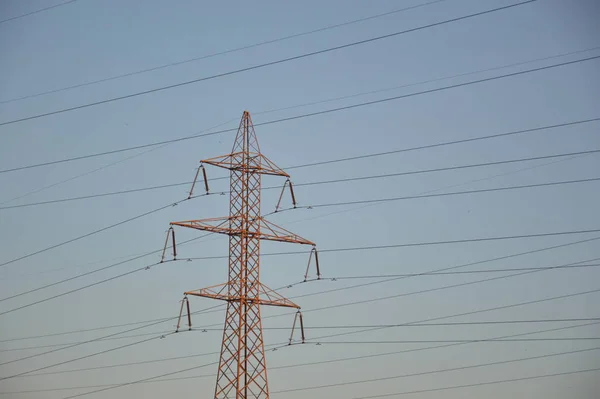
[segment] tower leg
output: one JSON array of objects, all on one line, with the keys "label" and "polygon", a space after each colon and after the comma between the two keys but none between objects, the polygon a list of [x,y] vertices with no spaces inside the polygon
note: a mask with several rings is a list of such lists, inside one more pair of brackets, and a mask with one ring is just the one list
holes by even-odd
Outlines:
[{"label": "tower leg", "polygon": [[267,372],[262,326],[260,315],[260,306],[256,304],[239,302],[228,302],[227,311],[216,384],[215,399],[269,399]]}]

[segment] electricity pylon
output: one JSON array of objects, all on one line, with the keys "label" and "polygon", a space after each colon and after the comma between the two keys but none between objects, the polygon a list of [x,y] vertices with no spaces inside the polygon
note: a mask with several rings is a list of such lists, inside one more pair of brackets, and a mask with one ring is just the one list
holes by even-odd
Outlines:
[{"label": "electricity pylon", "polygon": [[[289,179],[289,175],[262,154],[256,136],[249,112],[244,111],[231,153],[201,161],[201,166],[207,164],[230,170],[230,213],[228,217],[172,222],[170,226],[179,226],[229,235],[229,277],[226,283],[185,293],[185,294],[222,300],[228,302],[214,398],[219,399],[269,399],[269,394],[260,307],[266,305],[301,309],[297,305],[260,282],[260,241],[265,240],[311,245],[315,244],[268,221],[261,216],[261,175],[281,176]],[[206,183],[206,174],[203,169],[203,175]]]}]

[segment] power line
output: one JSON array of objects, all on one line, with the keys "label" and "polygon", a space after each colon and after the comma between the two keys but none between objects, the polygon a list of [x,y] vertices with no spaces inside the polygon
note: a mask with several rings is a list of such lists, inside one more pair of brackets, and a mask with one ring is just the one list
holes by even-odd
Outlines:
[{"label": "power line", "polygon": [[309,390],[359,384],[384,381],[395,379],[428,375],[437,374],[455,371],[459,371],[504,364],[510,364],[524,361],[544,359],[551,357],[583,353],[600,350],[600,346],[599,347],[591,348],[567,351],[555,353],[498,361],[472,365],[455,367],[435,370],[404,374],[360,380],[353,380],[342,383],[326,384],[315,386],[287,389],[274,392],[272,393],[282,393]]},{"label": "power line", "polygon": [[[341,383],[327,384],[316,386],[305,387],[274,391],[271,393],[280,393],[309,390],[318,389],[380,381],[419,376],[443,373],[491,366],[496,365],[514,363],[524,361],[544,359],[552,357],[584,353],[600,350],[600,347],[591,348],[551,353],[542,355],[518,358],[473,365],[463,366],[406,374],[362,380],[354,380]],[[114,386],[119,384],[103,384],[101,385],[93,385],[43,389],[27,390],[7,392],[0,392],[0,394],[14,394],[33,393],[81,389],[87,389]],[[163,382],[176,380],[209,377],[213,375],[205,375],[199,376],[183,377],[150,381],[147,382]],[[271,370],[282,369],[282,367],[272,367]]]},{"label": "power line", "polygon": [[[27,304],[6,311],[0,312],[0,316],[32,306],[76,292],[95,286],[138,272],[149,269],[167,262],[177,261],[177,259],[173,259],[154,263],[108,278],[65,292],[58,294]],[[132,258],[81,274],[39,287],[0,299],[0,302],[34,292],[70,281],[104,270],[114,267],[154,254],[161,252],[163,250],[157,250],[139,255]],[[214,233],[209,233],[204,235],[183,241],[178,245],[184,245],[188,243],[205,237]]]},{"label": "power line", "polygon": [[[437,168],[426,169],[411,171],[358,177],[354,177],[343,179],[338,179],[314,182],[300,183],[295,183],[294,186],[306,186],[324,184],[353,181],[393,177],[418,174],[430,173],[446,171],[499,165],[555,158],[574,156],[597,153],[600,152],[600,149],[596,150],[592,150],[550,155],[495,161],[480,163],[459,165]],[[270,189],[276,187],[266,187]]]},{"label": "power line", "polygon": [[77,1],[79,0],[69,0],[67,1],[40,9],[16,16],[12,17],[2,20],[0,20],[0,24],[19,19],[35,14],[52,9],[66,5]]},{"label": "power line", "polygon": [[39,376],[46,375],[50,375],[68,373],[83,371],[87,371],[110,368],[136,365],[153,363],[173,360],[177,360],[193,358],[209,356],[213,355],[217,355],[221,352],[208,352],[199,354],[179,356],[167,358],[162,358],[153,360],[134,362],[125,363],[83,368],[72,369],[66,370],[47,372],[31,374],[25,375],[20,377],[26,378]]},{"label": "power line", "polygon": [[[308,103],[267,111],[259,112],[259,114],[269,113],[287,109],[297,108],[320,103],[334,101],[340,99],[355,97],[367,94],[384,91],[442,80],[494,70],[514,66],[560,57],[573,54],[595,50],[598,47],[578,51],[565,53],[558,55],[539,58],[523,62],[510,64],[499,67],[484,69],[437,79],[428,80],[381,90],[359,93],[342,97]],[[71,158],[20,167],[4,170],[0,170],[0,173],[5,173],[25,169],[38,167],[79,160],[127,151],[161,145],[164,145],[183,140],[192,139],[206,136],[212,134],[203,134],[206,130],[197,134],[172,141],[168,141],[164,142],[125,148]],[[279,123],[288,119],[288,118],[278,120],[269,121],[263,124]],[[214,133],[218,134],[235,131],[235,129],[229,129]],[[410,95],[415,95],[426,94],[417,92]],[[299,119],[298,115],[292,119]],[[312,113],[306,116],[314,116]],[[289,167],[286,169],[291,169],[295,167]],[[336,110],[343,110],[344,107]]]},{"label": "power line", "polygon": [[[276,367],[278,369],[319,365],[330,364],[340,362],[359,360],[387,356],[395,355],[418,352],[457,346],[467,345],[471,343],[450,343],[452,344],[447,344],[432,346],[417,348],[406,349],[398,351],[388,351],[381,353],[372,354],[342,358],[317,361]],[[549,332],[559,331],[593,325],[597,325],[598,321],[592,323],[582,324],[571,326],[540,330],[522,333],[494,337],[497,339],[502,338],[507,338],[525,336]],[[192,377],[180,377],[183,378],[194,378]]]},{"label": "power line", "polygon": [[110,192],[88,195],[58,199],[54,200],[42,201],[31,203],[8,206],[0,207],[0,210],[5,210],[12,209],[35,206],[82,200],[103,197],[120,195],[153,190],[175,187],[192,184],[192,181],[186,182],[176,183],[131,189]]},{"label": "power line", "polygon": [[[363,92],[316,101],[259,112],[255,112],[255,114],[265,114],[270,113],[324,103],[371,94],[393,90],[422,84],[429,83],[491,71],[527,64],[539,61],[547,60],[595,50],[599,49],[600,47],[593,47],[580,50],[532,59],[526,61],[508,64],[491,68],[481,69],[459,74],[433,79],[380,89]],[[106,168],[122,162],[148,153],[167,146],[171,144],[164,144],[146,151],[124,159],[104,165],[104,166],[57,183],[52,184],[4,202],[9,202],[39,191],[70,181]],[[206,132],[238,119],[234,118],[202,131],[201,133]],[[126,190],[122,193],[130,192]],[[344,161],[342,160],[332,160],[335,161]],[[213,180],[220,180],[218,178]]]},{"label": "power line", "polygon": [[[86,276],[121,265],[147,256],[161,252],[161,250],[154,251],[139,255],[120,262],[115,263],[104,267],[80,274],[61,280],[51,283],[32,289],[25,291],[0,299],[0,302],[11,299],[48,288],[54,286],[70,281]],[[152,267],[160,264],[162,262],[156,262],[123,274],[122,276],[128,275],[135,272],[143,270],[147,270]],[[176,260],[167,260],[170,262]],[[113,280],[111,279],[105,281]]]},{"label": "power line", "polygon": [[[51,184],[41,187],[0,203],[2,205],[44,190],[81,178],[124,162],[147,154],[159,150],[169,145],[167,144],[159,146],[153,147],[145,151],[140,152],[122,159],[109,163],[94,169]],[[216,128],[220,127],[233,121],[233,119],[227,121],[203,130],[202,132],[208,132]]]},{"label": "power line", "polygon": [[[409,247],[444,245],[479,242],[495,241],[517,239],[521,239],[543,237],[567,235],[592,233],[596,232],[600,232],[600,229],[584,229],[576,230],[556,232],[537,233],[489,237],[480,237],[463,239],[434,241],[428,241],[411,243],[367,246],[324,249],[319,249],[319,254],[326,253],[373,250]],[[308,251],[287,251],[283,252],[274,252],[262,254],[262,256],[297,255],[300,254],[308,254]],[[203,257],[191,257],[186,259],[199,260],[222,259],[227,256],[205,256]]]},{"label": "power line", "polygon": [[298,206],[295,208],[285,209],[278,211],[280,212],[293,209],[309,209],[325,207],[341,206],[361,204],[407,200],[463,195],[502,191],[515,190],[530,188],[546,187],[559,185],[584,183],[600,181],[600,178],[591,178],[587,179],[583,179],[559,181],[543,183],[512,186],[472,190],[461,191],[445,193],[427,194],[408,196],[385,198],[330,203],[326,203],[303,206]]},{"label": "power line", "polygon": [[[405,95],[392,97],[335,108],[268,121],[254,124],[255,127],[273,124],[325,114],[396,100],[450,89],[523,74],[551,68],[563,66],[570,63],[563,63],[544,67],[469,82],[447,86],[440,88],[410,93]],[[236,131],[237,127],[208,133],[201,133],[168,140],[112,150],[57,160],[0,170],[0,173],[5,173],[75,161],[140,149],[215,135]],[[528,129],[512,132],[459,140],[443,143],[381,153],[383,155],[410,151],[481,140],[533,132],[548,129],[598,121],[599,117],[548,126]],[[570,62],[572,63],[588,61],[588,58]],[[306,164],[306,166],[311,166],[324,163]],[[347,159],[352,159],[365,158],[360,156]],[[293,166],[286,169],[291,169],[296,168]]]},{"label": "power line", "polygon": [[[102,354],[129,347],[157,339],[162,339],[177,332],[169,332],[171,333],[162,334],[149,338],[120,346],[97,352],[73,359],[66,360],[61,362],[31,370],[22,372],[5,377],[0,377],[0,381],[17,377],[51,368]],[[127,330],[111,334],[93,339],[72,344],[68,346],[24,357],[1,363],[0,365],[10,364],[32,358],[42,356],[89,343],[98,341],[119,335],[160,324],[168,321],[177,319],[177,317],[172,317]],[[215,306],[203,310],[205,311],[215,308]]]},{"label": "power line", "polygon": [[[146,254],[141,255],[137,257],[124,261],[113,264],[103,268],[69,278],[53,283],[40,287],[5,298],[1,299],[0,301],[9,299],[46,288],[69,281],[73,280],[80,277],[87,275],[128,262],[160,251],[153,251],[153,252]],[[86,288],[124,276],[146,269],[150,266],[145,266],[145,267],[110,278],[101,281],[97,283],[90,284],[90,285],[73,290],[66,293],[61,294],[48,298],[10,310],[0,314],[1,315],[25,308],[49,300],[54,299],[61,296]],[[190,258],[193,259],[201,259],[199,258]],[[124,222],[119,222],[120,225]]]},{"label": "power line", "polygon": [[[355,305],[375,302],[384,300],[393,299],[426,293],[435,292],[448,289],[468,286],[488,282],[511,278],[548,270],[553,270],[551,269],[546,269],[544,270],[538,270],[521,272],[507,275],[472,281],[442,286],[433,288],[425,289],[380,297],[334,305],[330,305],[302,311],[305,313],[326,310],[334,308],[338,308]],[[440,320],[436,318],[437,319],[431,319],[425,320],[422,322],[429,321]],[[600,289],[587,292],[592,293],[599,292]],[[462,315],[469,315],[475,313],[469,312]],[[588,261],[576,262],[579,263],[586,262]],[[504,309],[504,307],[498,309]]]},{"label": "power line", "polygon": [[432,272],[424,274],[422,272],[416,273],[396,274],[374,275],[341,276],[327,277],[320,278],[323,279],[333,281],[343,280],[364,279],[382,279],[386,278],[409,277],[429,276],[450,275],[461,275],[487,273],[499,273],[517,271],[531,271],[557,269],[575,269],[577,268],[600,267],[600,264],[586,264],[584,265],[558,266],[546,267],[533,267],[513,268],[491,269],[478,270],[458,271],[436,272]]},{"label": "power line", "polygon": [[185,202],[190,199],[186,198],[176,202],[172,202],[167,205],[162,206],[127,219],[118,222],[113,224],[93,231],[50,246],[4,262],[0,263],[0,267],[2,267],[13,263],[39,254],[51,250],[88,237],[135,220],[171,207],[179,203]]},{"label": "power line", "polygon": [[[584,231],[549,233],[545,233],[534,235],[509,236],[490,238],[482,238],[463,240],[409,244],[400,244],[389,246],[381,246],[322,250],[319,252],[333,252],[346,251],[365,250],[411,246],[432,245],[456,243],[475,242],[494,240],[501,240],[519,238],[527,238],[545,236],[550,236],[568,234],[576,234],[594,232],[600,231],[600,230],[584,230]],[[372,302],[382,300],[423,293],[436,291],[444,289],[452,288],[517,276],[545,270],[550,270],[558,267],[547,267],[549,268],[536,269],[520,273],[463,283],[429,289],[425,290],[366,300],[338,305],[330,306],[304,311],[305,313],[313,311],[323,310],[335,307],[339,307]],[[47,298],[40,300],[0,313],[0,316],[9,313],[44,302],[109,281],[146,269],[148,267],[143,267],[138,269],[97,282]],[[345,287],[322,292],[293,297],[291,299],[305,296],[337,291],[355,287]],[[277,253],[263,254],[263,256],[269,255],[298,254],[304,252],[288,252],[286,253]],[[589,262],[597,259],[593,259],[557,266],[564,267],[579,263]],[[391,278],[393,279],[358,285],[364,286],[386,282],[397,278]],[[440,271],[453,269],[466,266],[465,265],[458,266],[437,270]],[[583,242],[597,240],[598,238],[583,240]],[[538,252],[539,250],[526,252],[529,253]],[[484,263],[481,261],[470,264]],[[211,257],[207,259],[220,258],[218,257]],[[188,258],[191,259],[201,259],[199,258]],[[274,316],[268,316],[264,318],[273,317]],[[421,275],[429,273],[425,272]]]},{"label": "power line", "polygon": [[[156,336],[117,347],[108,349],[101,352],[98,352],[76,358],[45,366],[35,369],[23,372],[5,377],[0,377],[0,381],[9,379],[17,377],[37,371],[39,371],[50,368],[69,363],[76,361],[81,360],[102,354],[144,343],[152,340],[164,338],[165,335],[161,335],[160,336]],[[49,352],[53,352],[59,350],[66,349],[68,348],[59,348]],[[173,332],[166,334],[167,335],[171,335],[176,333]],[[12,363],[11,362],[7,362],[2,364]]]},{"label": "power line", "polygon": [[[422,323],[462,316],[503,309],[543,302],[551,300],[567,298],[575,296],[599,292],[600,289],[587,291],[531,301],[468,312],[455,315],[432,318],[414,322],[415,323]],[[532,272],[525,272],[511,275],[448,286],[414,292],[379,298],[372,299],[334,306],[327,306],[315,309],[305,310],[304,313],[357,304],[389,299],[421,293],[428,292],[491,281],[503,278],[512,277],[526,274]],[[138,327],[125,331],[94,339],[73,344],[70,346],[61,348],[38,354],[32,355],[0,364],[3,365],[51,353],[76,346],[129,332],[162,323],[166,321],[176,319],[174,318],[160,320],[147,325]],[[387,327],[378,327],[347,333],[336,334],[323,337],[322,338],[352,334],[373,331],[382,329]],[[16,377],[53,367],[57,365],[47,366],[8,377],[0,378],[0,380],[10,378]],[[221,306],[217,305],[202,311],[204,313]],[[87,357],[94,356],[94,354],[85,356],[85,357],[67,361],[67,363],[73,361],[82,359]],[[136,343],[123,346],[124,347],[135,345]],[[146,342],[146,339],[137,343]],[[156,337],[147,339],[149,340],[157,338]],[[307,341],[312,341],[315,339],[310,339]],[[576,262],[582,263],[587,261]]]},{"label": "power line", "polygon": [[353,345],[393,344],[412,344],[435,343],[448,343],[485,342],[490,342],[494,343],[499,342],[532,342],[555,341],[579,341],[600,340],[600,337],[556,337],[554,338],[527,338],[505,339],[457,339],[453,340],[449,339],[441,340],[406,340],[384,341],[318,341],[311,344],[322,345],[332,344]]},{"label": "power line", "polygon": [[[599,153],[600,149],[565,153],[496,161],[481,163],[469,164],[427,169],[385,174],[353,177],[349,178],[300,183],[293,183],[296,187],[317,185],[386,178],[428,173],[492,166],[515,163],[547,159],[566,157]],[[66,202],[126,194],[145,191],[176,187],[176,186],[189,185],[193,183],[192,181],[185,182],[151,186],[96,194],[65,198],[1,207],[0,210],[12,209]],[[227,179],[229,177],[220,177],[207,180],[210,182]],[[281,189],[280,186],[263,187],[263,190],[277,189]],[[331,160],[324,163],[339,162],[341,160]],[[363,157],[381,156],[368,154]],[[297,169],[308,165],[298,165]],[[224,194],[229,191],[223,191]]]},{"label": "power line", "polygon": [[[140,271],[147,269],[150,266],[146,266],[133,271],[124,273],[120,275],[109,278],[89,285],[47,298],[16,308],[12,309],[0,314],[1,315],[15,311],[59,297],[93,286],[121,277]],[[25,292],[13,296],[10,298],[17,296],[23,295],[27,293],[35,291],[55,285],[81,277],[102,270],[125,263],[138,258],[149,255],[150,254],[145,254],[138,257],[115,264],[80,275],[70,278]],[[160,251],[154,251],[155,253]],[[9,299],[8,297],[3,299]]]},{"label": "power line", "polygon": [[595,368],[591,369],[587,369],[565,372],[525,377],[491,381],[460,385],[449,386],[438,388],[432,388],[419,390],[398,392],[386,394],[368,396],[356,397],[352,399],[369,399],[385,397],[420,393],[431,392],[436,392],[440,391],[473,387],[497,384],[531,380],[535,379],[546,378],[569,375],[598,371],[600,371],[600,368]]},{"label": "power line", "polygon": [[[1,312],[0,311],[0,316],[24,309],[45,302],[93,287],[123,277],[145,270],[147,270],[153,267],[166,263],[176,261],[174,260],[166,260],[163,262],[159,262],[144,266],[118,275],[101,280],[67,291],[26,304]],[[83,276],[97,272],[101,270],[116,266],[118,264],[113,264],[101,269],[97,269],[93,271],[53,283],[50,285],[57,285]],[[30,291],[17,294],[12,297],[20,296],[32,291],[31,289]],[[44,286],[33,290],[40,290],[48,286]],[[120,261],[119,265],[125,263]]]},{"label": "power line", "polygon": [[[60,351],[89,343],[101,341],[110,338],[115,337],[119,335],[149,327],[163,323],[167,321],[177,319],[177,317],[170,317],[172,318],[161,319],[157,320],[157,321],[123,331],[84,341],[77,342],[68,344],[67,346],[61,348],[48,351],[41,353],[30,355],[9,361],[4,362],[0,364],[0,366],[6,365],[37,357],[42,356]],[[146,340],[142,340],[141,342],[146,342]]]},{"label": "power line", "polygon": [[[546,251],[599,240],[600,236],[595,238],[587,239],[541,248],[483,260],[479,261],[462,264],[421,273],[422,276],[430,273],[442,272],[475,265],[514,258],[517,257]],[[300,295],[290,298],[291,299],[328,293],[383,283],[416,276],[395,277],[381,281],[366,283],[348,287],[337,288],[315,293]],[[37,338],[49,336],[63,335],[76,332],[83,332],[96,331],[102,329],[121,327],[138,324],[157,321],[161,319],[156,319],[130,323],[73,331],[64,333],[58,333],[33,337],[29,338]],[[97,285],[132,273],[128,272],[103,281],[92,284]],[[189,242],[207,236],[203,235],[183,242],[179,245],[183,245]],[[119,261],[119,263],[107,266],[104,269],[124,263]],[[145,270],[145,267],[134,270],[134,272]],[[41,301],[44,302],[55,298],[51,297]],[[88,287],[82,287],[74,291],[82,290]],[[60,294],[62,296],[71,293],[71,292]],[[294,285],[288,285],[287,289]],[[37,303],[34,303],[27,306],[32,306]],[[20,309],[14,309],[10,311],[15,311]],[[154,251],[155,254],[160,251]],[[191,313],[196,315],[196,312]]]},{"label": "power line", "polygon": [[[493,366],[503,364],[507,364],[532,360],[546,359],[550,357],[560,356],[583,353],[599,350],[600,347],[593,348],[581,349],[519,358],[472,365],[455,367],[414,373],[360,380],[347,381],[343,383],[326,384],[322,385],[298,388],[294,388],[278,391],[272,393],[280,393],[319,389],[372,382],[385,381],[395,379],[451,372],[452,371],[467,370],[476,368]],[[87,389],[113,386],[118,384],[104,384],[102,385],[68,387],[7,392],[0,392],[0,394],[15,394],[58,391],[80,389]],[[212,375],[204,375],[200,376],[196,376],[172,378],[151,381],[154,382],[162,382],[196,378],[209,377]],[[302,366],[297,364],[288,366],[272,367],[271,370]],[[353,360],[356,358],[349,358]]]},{"label": "power line", "polygon": [[[515,277],[542,271],[543,270],[535,270],[479,280],[449,285],[392,295],[351,302],[348,302],[336,305],[330,305],[302,311],[305,313],[334,309],[338,309],[342,307],[363,304],[409,296],[455,288]],[[353,286],[328,290],[319,292],[295,296],[289,299],[294,299],[308,296],[312,296],[335,292],[347,289],[352,289],[397,280],[402,278],[395,278],[387,280],[380,281],[373,283],[361,284]],[[508,306],[489,309],[485,311],[503,309],[521,305],[510,305]],[[591,260],[583,260],[585,261],[574,262],[560,266],[573,265],[588,262]],[[265,319],[290,315],[284,314],[273,315],[264,317]],[[446,268],[438,270],[448,270],[463,267],[466,265],[460,265],[452,267]],[[482,311],[475,311],[461,314],[461,316],[479,313]],[[424,322],[440,320],[440,318],[426,319],[418,322]],[[208,327],[218,326],[220,324],[214,324],[197,328],[201,329]],[[586,294],[598,292],[599,290],[585,291]],[[374,329],[359,331],[362,332],[381,329],[383,328],[372,328]],[[333,336],[346,335],[349,333],[341,333]],[[483,263],[490,260],[485,260],[478,263]],[[441,319],[447,318],[443,316]],[[553,268],[548,268],[547,271]]]},{"label": "power line", "polygon": [[[370,299],[335,305],[325,306],[302,311],[305,313],[320,311],[373,302],[392,299],[460,287],[503,279],[534,273],[543,270],[536,270],[485,279],[421,290]],[[392,278],[392,279],[346,287],[327,290],[319,292],[289,297],[291,299],[319,295],[349,289],[357,288],[397,280],[403,278]],[[537,303],[555,299],[567,298],[578,295],[600,292],[600,289],[582,292],[574,295],[570,294],[562,296],[525,303],[526,304]],[[529,253],[533,253],[540,250],[535,250],[516,255],[512,255],[470,263],[472,264],[483,263],[499,259],[504,259]],[[517,304],[487,309],[486,311],[503,309],[523,305]],[[467,266],[471,264],[465,264],[446,268],[436,270],[438,271],[449,270]],[[452,316],[455,317],[480,313],[483,311],[474,311]],[[444,319],[448,317],[428,319],[418,321],[417,323],[433,321]],[[290,314],[279,314],[265,317],[265,319],[270,318],[285,316]],[[588,262],[591,260],[585,260],[565,265],[573,265]],[[220,324],[213,324],[207,326],[197,327],[202,329],[217,326]],[[369,330],[358,331],[361,332],[382,329],[382,327]],[[350,333],[343,333],[332,336],[346,335]],[[544,270],[551,270],[551,267]],[[427,274],[427,271],[422,274]],[[592,239],[597,240],[598,238]]]},{"label": "power line", "polygon": [[[120,388],[126,386],[140,383],[149,382],[156,379],[172,375],[205,367],[219,363],[217,362],[211,362],[213,363],[205,364],[172,372],[159,375],[122,384],[118,384],[109,386],[105,388],[94,391],[82,393],[71,396],[63,399],[70,399],[78,397],[85,396],[89,394],[96,393],[112,389]],[[279,348],[284,348],[290,345],[283,345]],[[278,347],[274,349],[279,349]]]},{"label": "power line", "polygon": [[243,68],[174,84],[164,86],[98,101],[31,116],[0,123],[0,126],[2,126],[49,116],[109,103],[171,89],[227,76],[289,62],[339,50],[373,42],[405,34],[472,18],[508,9],[537,1],[538,0],[527,0],[521,2],[484,11],[438,22],[388,34],[341,45],[298,55]]},{"label": "power line", "polygon": [[[600,317],[596,318],[574,318],[552,319],[524,320],[501,320],[462,322],[431,323],[405,324],[384,324],[362,325],[335,325],[313,326],[304,326],[304,330],[333,330],[367,328],[390,328],[417,327],[463,326],[486,325],[527,324],[576,322],[589,321],[600,321]],[[0,349],[0,352],[10,352],[57,347],[88,343],[88,341],[77,341],[67,343],[40,345],[34,346]],[[172,331],[146,333],[115,337],[103,338],[93,342],[101,342],[113,340],[136,338],[147,336],[163,335]],[[436,341],[378,341],[374,343],[420,343],[443,342],[438,340]],[[222,332],[223,328],[193,328],[188,331],[206,332]],[[345,342],[319,341],[318,344],[338,344],[371,343],[369,342]],[[587,338],[578,337],[574,338],[548,339],[551,340],[593,340],[600,339],[600,337]],[[263,330],[278,330],[290,331],[290,327],[263,327]],[[467,340],[452,340],[447,342],[478,341],[474,339]],[[513,340],[494,339],[489,342],[500,341],[513,342]],[[7,342],[14,341],[14,339],[8,339],[0,342]],[[530,341],[541,341],[547,339],[533,339]],[[26,338],[16,339],[21,340]]]},{"label": "power line", "polygon": [[[167,317],[169,318],[156,319],[151,321],[143,326],[133,328],[128,330],[110,334],[102,337],[98,337],[90,340],[73,343],[68,346],[41,353],[35,354],[5,362],[0,364],[0,366],[48,354],[81,345],[108,339],[119,335],[160,324],[168,321],[177,319],[179,317]],[[37,303],[43,302],[62,296],[108,281],[115,279],[140,270],[139,269],[98,282],[67,292],[26,305],[24,305],[19,308],[13,309],[0,314],[1,315],[8,313],[27,307],[31,306]],[[65,363],[61,363],[50,366],[44,367],[40,369],[26,372],[16,375],[4,378],[0,378],[0,380],[16,377],[52,367]],[[190,314],[192,315],[204,313],[208,313],[213,309],[221,307],[223,305],[217,305],[205,309],[193,312]],[[123,346],[121,347],[126,347],[157,338],[156,337],[145,340],[139,341],[135,343]],[[67,361],[68,362],[82,359],[106,352],[101,352],[73,360]],[[158,338],[163,338],[170,334],[163,334]],[[191,239],[184,242],[185,243],[195,240],[196,239]],[[166,263],[167,261],[160,263]]]},{"label": "power line", "polygon": [[211,58],[262,46],[325,31],[362,22],[379,18],[415,9],[442,2],[447,0],[436,0],[413,6],[407,7],[365,17],[341,23],[330,25],[312,30],[268,40],[252,44],[201,56],[135,71],[110,77],[73,85],[38,93],[0,101],[0,104],[13,102],[59,92],[70,90],[76,88],[83,87],[149,72],[180,65],[186,64],[192,62]]},{"label": "power line", "polygon": [[591,51],[600,49],[598,46],[574,51],[531,59],[524,61],[511,63],[489,68],[474,70],[453,75],[449,75],[439,78],[429,79],[416,82],[393,86],[380,89],[360,92],[331,98],[322,100],[318,100],[305,103],[282,107],[264,111],[253,112],[254,115],[260,115],[298,108],[310,106],[357,97],[374,94],[430,83],[461,77],[508,68],[518,66],[529,64],[535,62],[543,61]]},{"label": "power line", "polygon": [[[370,358],[422,351],[481,342],[482,341],[472,341],[468,342],[453,343],[435,346],[416,348],[392,352],[388,351],[384,353],[373,354],[343,358],[296,364],[274,367],[271,369],[283,369],[297,367],[309,366],[365,359]],[[66,370],[65,372],[71,372],[123,366],[170,360],[176,360],[184,358],[212,355],[218,354],[218,352],[207,353],[169,358],[164,358],[151,361],[121,364],[88,368],[89,369]],[[582,327],[599,323],[595,322],[586,324],[549,329],[509,335],[490,339],[497,339],[524,336],[542,333]],[[200,375],[202,376],[179,377],[156,380],[162,376],[152,377],[138,383],[153,382],[163,382],[177,380],[196,378],[208,377],[213,375]],[[108,387],[118,388],[120,384],[103,384],[105,385],[73,387],[64,389],[78,389]],[[63,371],[35,374],[27,377],[33,377],[37,375],[55,374],[62,373]],[[190,371],[191,369],[181,370],[174,373],[169,373],[169,375]],[[132,382],[125,385],[135,384],[139,382]],[[41,391],[50,391],[58,389],[40,390]],[[206,367],[203,365],[192,368],[197,368]],[[316,339],[326,338],[326,337],[319,337]],[[285,347],[290,345],[284,345],[280,347]],[[279,344],[275,344],[270,346],[276,346]],[[272,350],[277,350],[277,347]]]},{"label": "power line", "polygon": [[[40,187],[2,202],[1,201],[0,205],[8,203],[25,197],[48,189],[77,179],[97,172],[108,168],[115,165],[137,157],[157,150],[162,147],[155,147],[140,153],[126,157],[126,158],[115,161],[89,171],[62,180],[57,182]],[[9,207],[0,207],[0,209],[9,209]]]},{"label": "power line", "polygon": [[[330,203],[316,204],[280,210],[279,212],[295,209],[310,209],[314,208],[353,205],[358,204],[387,202],[405,200],[463,195],[513,190],[571,184],[576,184],[600,181],[600,178],[583,179],[513,186],[454,192],[398,197]],[[0,267],[25,259],[99,233],[152,214],[171,207],[179,203],[192,199],[205,196],[209,194],[201,194],[172,203],[118,222],[113,224],[76,237],[25,255],[0,263]],[[217,257],[191,258],[189,259],[209,259],[222,258],[222,255]],[[20,294],[2,299],[0,301],[23,295]],[[322,184],[321,182],[313,182],[312,184]],[[585,232],[594,232],[599,230],[591,230]],[[350,179],[343,179],[339,181],[347,181]],[[35,289],[29,292],[37,291],[39,289]],[[307,183],[303,185],[311,184],[312,183]],[[294,252],[297,253],[305,253],[303,252]],[[331,179],[328,183],[332,183]]]},{"label": "power line", "polygon": [[193,370],[210,366],[215,365],[219,363],[218,361],[192,367],[183,370],[179,370],[174,372],[167,373],[156,376],[138,380],[112,386],[89,392],[82,393],[70,396],[62,399],[72,399],[78,397],[84,396],[89,394],[101,392],[112,389],[120,388],[126,386],[137,384],[153,380],[155,379]]},{"label": "power line", "polygon": [[[470,194],[488,192],[510,190],[528,188],[588,182],[600,180],[600,178],[593,178],[591,179],[586,179],[526,185],[465,191],[459,192],[431,194],[403,197],[343,202],[324,204],[320,204],[309,206],[301,206],[298,208],[308,208],[337,206],[357,204],[395,201],[400,200],[446,196]],[[14,259],[4,262],[0,266],[4,266],[15,262],[50,250],[90,236],[148,215],[172,206],[178,202],[161,207],[134,217],[74,238]],[[21,293],[1,299],[0,301],[6,300],[52,286],[79,277],[77,276],[72,278]],[[189,258],[192,259],[209,259],[222,258],[222,255],[217,257]],[[209,194],[200,194],[192,198],[201,197]],[[330,252],[333,250],[321,250],[321,252]],[[584,231],[585,232],[592,232],[600,230]],[[190,199],[190,198],[179,201],[183,202]],[[119,263],[121,264],[128,261],[124,261]],[[274,254],[264,254],[268,256]],[[293,252],[296,253],[305,253],[303,252]],[[1,315],[6,313],[0,313]]]},{"label": "power line", "polygon": [[[50,344],[24,347],[10,348],[0,349],[0,352],[13,352],[31,350],[38,349],[53,348],[72,345],[77,344],[81,344],[90,343],[87,341],[75,341],[77,342],[72,342],[56,344]],[[172,332],[172,330],[168,331],[157,332],[147,333],[135,334],[123,336],[106,338],[101,339],[94,342],[100,342],[125,339],[136,338],[147,336],[163,335],[167,333]]]},{"label": "power line", "polygon": [[[450,318],[459,317],[481,313],[492,311],[501,310],[534,304],[561,299],[571,298],[576,296],[592,294],[600,292],[600,289],[586,291],[552,297],[506,305],[499,306],[456,314],[449,316],[442,316],[420,320],[413,322],[416,323],[423,323],[433,321],[442,320]],[[331,335],[329,337],[357,334],[385,329],[385,327],[376,327],[367,329]],[[331,307],[322,307],[324,308],[312,309],[310,311],[323,310]],[[376,298],[376,300],[393,299],[392,298],[385,298]],[[414,323],[405,323],[409,325]],[[590,324],[596,324],[595,322]],[[309,339],[311,342],[313,339]]]}]

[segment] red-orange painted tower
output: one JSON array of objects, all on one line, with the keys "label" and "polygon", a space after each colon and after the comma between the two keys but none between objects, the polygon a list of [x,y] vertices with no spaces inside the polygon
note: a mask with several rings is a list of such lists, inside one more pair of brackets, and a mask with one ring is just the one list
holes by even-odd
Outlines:
[{"label": "red-orange painted tower", "polygon": [[290,176],[261,153],[249,112],[244,111],[231,154],[203,160],[201,164],[212,165],[230,170],[230,213],[228,217],[172,222],[171,226],[180,226],[229,235],[229,275],[227,283],[184,293],[192,295],[222,300],[228,302],[214,399],[269,399],[269,393],[260,308],[264,305],[287,307],[299,309],[300,307],[260,282],[260,240],[267,240],[310,245],[315,244],[270,222],[261,216],[261,178],[263,174],[288,177]]}]

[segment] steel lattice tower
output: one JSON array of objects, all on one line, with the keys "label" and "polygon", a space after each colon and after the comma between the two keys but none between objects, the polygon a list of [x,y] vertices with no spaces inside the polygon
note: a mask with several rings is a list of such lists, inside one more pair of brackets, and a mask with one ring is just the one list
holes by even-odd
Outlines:
[{"label": "steel lattice tower", "polygon": [[203,160],[201,164],[212,165],[230,170],[230,213],[228,217],[172,222],[171,226],[180,226],[229,235],[229,275],[227,283],[184,293],[192,295],[227,301],[227,308],[214,399],[269,399],[269,394],[260,305],[269,305],[300,309],[300,307],[260,282],[260,241],[267,240],[310,245],[315,244],[270,222],[261,216],[261,175],[273,175],[289,178],[288,174],[272,162],[261,153],[249,112],[244,111],[231,154]]}]

